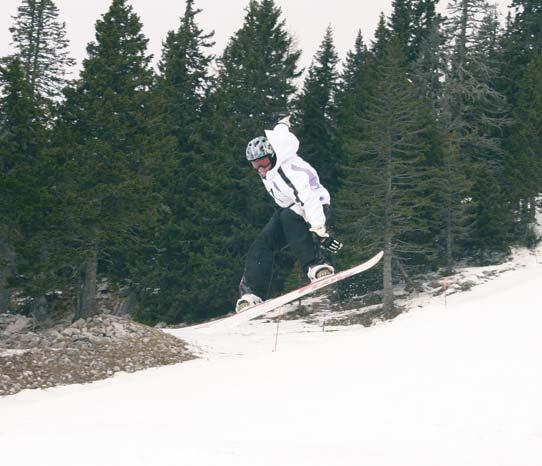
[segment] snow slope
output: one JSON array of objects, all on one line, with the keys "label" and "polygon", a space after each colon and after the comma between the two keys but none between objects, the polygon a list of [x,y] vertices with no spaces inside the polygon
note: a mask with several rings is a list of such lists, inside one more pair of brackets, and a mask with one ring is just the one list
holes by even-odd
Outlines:
[{"label": "snow slope", "polygon": [[[278,349],[274,351],[276,324],[253,321],[222,335],[187,329],[170,331],[198,346],[203,359],[113,378],[87,385],[60,387],[43,391],[28,391],[0,399],[0,461],[4,465],[77,466],[167,465],[201,466],[342,465],[542,466],[542,311],[540,292],[542,285],[542,249],[537,254],[519,251],[509,270],[469,291],[444,297],[420,297],[409,313],[370,328],[354,326],[323,333],[319,327],[292,321],[281,322]],[[476,278],[477,268],[464,271]]]}]

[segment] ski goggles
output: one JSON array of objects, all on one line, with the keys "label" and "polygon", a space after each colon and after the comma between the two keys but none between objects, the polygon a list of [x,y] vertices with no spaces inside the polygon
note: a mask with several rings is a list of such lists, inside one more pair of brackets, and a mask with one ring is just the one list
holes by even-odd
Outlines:
[{"label": "ski goggles", "polygon": [[266,156],[252,161],[251,160],[251,164],[253,168],[259,171],[262,170],[266,171],[270,169],[272,166],[272,162],[270,158],[271,157]]}]

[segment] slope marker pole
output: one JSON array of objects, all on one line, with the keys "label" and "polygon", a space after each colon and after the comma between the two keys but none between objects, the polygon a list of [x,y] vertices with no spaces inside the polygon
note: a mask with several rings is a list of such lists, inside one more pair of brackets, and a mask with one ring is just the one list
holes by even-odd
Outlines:
[{"label": "slope marker pole", "polygon": [[444,295],[445,309],[447,309],[447,296],[448,284],[448,280],[447,276],[444,280]]},{"label": "slope marker pole", "polygon": [[273,352],[276,352],[277,350],[278,339],[279,331],[279,327],[282,315],[282,306],[280,306],[279,309],[279,315],[277,321],[276,333],[275,338],[275,342]]}]

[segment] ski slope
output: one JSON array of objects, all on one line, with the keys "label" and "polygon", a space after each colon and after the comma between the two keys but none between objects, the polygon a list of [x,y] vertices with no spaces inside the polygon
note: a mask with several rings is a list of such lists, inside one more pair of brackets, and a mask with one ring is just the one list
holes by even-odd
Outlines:
[{"label": "ski slope", "polygon": [[[223,333],[199,332],[195,328],[169,331],[188,340],[201,353],[202,359],[132,374],[123,374],[92,384],[60,387],[43,391],[24,391],[15,396],[0,398],[0,462],[12,466],[170,466],[305,466],[335,465],[408,466],[540,466],[542,462],[542,299],[542,249],[536,252],[518,251],[509,270],[469,291],[443,298],[423,296],[413,303],[411,312],[369,328],[357,326],[322,331],[319,327],[294,321],[282,321],[277,348],[274,352],[276,324],[252,321]],[[478,269],[467,270],[475,277]]]}]

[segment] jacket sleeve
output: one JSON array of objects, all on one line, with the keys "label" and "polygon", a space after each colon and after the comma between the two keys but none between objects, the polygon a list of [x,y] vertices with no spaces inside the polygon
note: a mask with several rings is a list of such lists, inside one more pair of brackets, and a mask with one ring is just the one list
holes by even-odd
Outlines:
[{"label": "jacket sleeve", "polygon": [[[283,172],[287,182],[294,193],[296,199],[296,203],[303,208],[305,220],[310,224],[311,228],[316,228],[325,226],[326,220],[322,203],[320,198],[321,194],[320,190],[314,189],[311,185],[311,173],[306,169],[299,170],[289,165]],[[316,172],[312,176],[316,177]]]},{"label": "jacket sleeve", "polygon": [[276,125],[273,130],[265,130],[266,136],[276,153],[278,159],[284,160],[292,156],[296,155],[299,148],[299,141],[295,135],[289,131],[289,125],[285,122],[281,122]]}]

